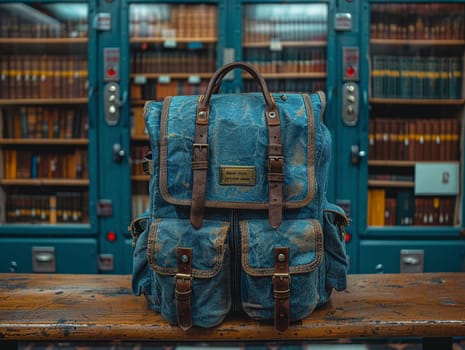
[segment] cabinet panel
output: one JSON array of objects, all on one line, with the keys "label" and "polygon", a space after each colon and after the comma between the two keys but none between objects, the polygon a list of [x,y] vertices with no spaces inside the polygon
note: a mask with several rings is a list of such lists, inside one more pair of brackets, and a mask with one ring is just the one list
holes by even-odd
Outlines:
[{"label": "cabinet panel", "polygon": [[27,226],[31,224],[53,225],[68,224],[88,226],[91,221],[89,217],[89,124],[88,101],[88,3],[21,3],[17,2],[0,4],[0,171],[0,223],[3,229],[9,230],[8,224]]},{"label": "cabinet panel", "polygon": [[360,242],[359,257],[359,273],[399,273],[403,267],[404,271],[415,270],[415,264],[424,264],[423,272],[460,271],[465,271],[465,241],[428,241],[412,240],[408,241],[396,240],[364,240]]},{"label": "cabinet panel", "polygon": [[97,241],[93,239],[77,239],[73,238],[61,239],[27,239],[1,238],[0,243],[2,250],[2,254],[0,254],[0,272],[9,272],[28,273],[32,272],[81,273],[97,273]]},{"label": "cabinet panel", "polygon": [[145,129],[143,118],[143,105],[148,100],[161,100],[167,96],[201,94],[205,89],[209,78],[217,68],[218,22],[218,5],[214,3],[178,3],[174,4],[166,3],[148,4],[138,3],[129,5],[130,80],[131,118],[131,163],[132,185],[132,217],[138,216],[148,208],[148,175],[144,174],[141,164],[144,156],[149,150],[148,138]]},{"label": "cabinet panel", "polygon": [[[324,90],[326,86],[328,23],[328,5],[323,3],[291,4],[262,3],[258,4],[244,4],[242,38],[243,60],[256,66],[266,79],[270,91],[283,92],[310,92],[318,90]],[[255,82],[250,80],[248,75],[244,74],[243,78],[244,91],[256,91],[258,88]]]},{"label": "cabinet panel", "polygon": [[[376,226],[440,226],[459,227],[462,223],[462,192],[455,187],[445,186],[444,181],[448,182],[450,178],[440,178],[438,183],[428,183],[428,177],[434,175],[432,171],[442,167],[461,168],[463,159],[462,141],[465,106],[463,71],[464,67],[465,41],[464,27],[465,19],[465,3],[408,3],[402,4],[372,3],[370,7],[371,24],[370,53],[370,107],[369,124],[367,229]],[[444,188],[441,192],[433,188]],[[457,180],[462,182],[463,175]]]}]

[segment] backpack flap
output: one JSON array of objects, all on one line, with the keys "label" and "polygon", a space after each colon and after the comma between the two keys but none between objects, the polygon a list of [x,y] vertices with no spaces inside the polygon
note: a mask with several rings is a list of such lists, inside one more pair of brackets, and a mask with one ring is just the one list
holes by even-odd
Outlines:
[{"label": "backpack flap", "polygon": [[[172,204],[190,206],[192,202],[193,176],[193,148],[205,147],[208,154],[205,206],[213,208],[268,209],[269,203],[269,164],[268,159],[269,143],[265,113],[265,104],[261,94],[235,94],[213,95],[210,102],[208,132],[208,142],[204,145],[195,144],[196,114],[199,96],[177,96],[165,99],[160,124],[160,189],[163,199]],[[315,187],[315,119],[319,118],[324,102],[320,94],[307,95],[295,94],[280,95],[276,94],[274,98],[279,111],[283,160],[283,208],[300,208],[310,203],[314,197]]]}]

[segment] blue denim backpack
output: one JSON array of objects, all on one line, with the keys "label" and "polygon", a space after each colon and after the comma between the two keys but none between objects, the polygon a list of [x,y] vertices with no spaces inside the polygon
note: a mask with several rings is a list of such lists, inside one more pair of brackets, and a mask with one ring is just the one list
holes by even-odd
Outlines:
[{"label": "blue denim backpack", "polygon": [[[253,319],[273,321],[279,331],[287,330],[290,322],[307,317],[314,309],[328,301],[332,289],[341,290],[345,289],[348,263],[345,251],[345,226],[349,223],[343,210],[326,200],[328,168],[330,160],[331,142],[330,133],[321,120],[325,109],[325,95],[321,92],[310,94],[270,94],[262,76],[249,64],[236,62],[224,66],[214,73],[203,96],[169,96],[162,102],[150,101],[145,104],[144,117],[150,140],[151,152],[144,163],[150,175],[150,209],[130,225],[134,244],[133,290],[136,295],[144,294],[151,307],[171,323],[176,323],[185,330],[193,326],[210,327],[220,324],[230,312],[244,312]],[[250,74],[260,87],[262,93],[216,94],[227,73],[238,67]]]}]

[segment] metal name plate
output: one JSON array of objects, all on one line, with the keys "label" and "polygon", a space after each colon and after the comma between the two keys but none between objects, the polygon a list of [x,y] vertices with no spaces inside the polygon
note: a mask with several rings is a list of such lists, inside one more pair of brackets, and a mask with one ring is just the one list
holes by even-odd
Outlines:
[{"label": "metal name plate", "polygon": [[250,186],[254,186],[256,182],[255,167],[253,166],[220,166],[220,185],[233,185]]}]

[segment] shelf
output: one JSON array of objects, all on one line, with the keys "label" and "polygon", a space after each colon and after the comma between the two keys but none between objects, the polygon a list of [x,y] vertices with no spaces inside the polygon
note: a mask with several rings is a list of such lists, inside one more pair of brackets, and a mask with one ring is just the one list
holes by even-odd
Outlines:
[{"label": "shelf", "polygon": [[[327,73],[325,72],[314,72],[306,73],[293,72],[289,73],[262,73],[261,75],[266,79],[322,79],[327,77]],[[243,75],[243,79],[252,79],[252,78],[248,73],[244,73]]]},{"label": "shelf", "polygon": [[150,175],[132,175],[132,178],[131,176],[132,181],[145,182],[150,180]]},{"label": "shelf", "polygon": [[400,188],[414,188],[414,181],[401,181],[381,180],[368,180],[368,186],[371,187],[381,187]]},{"label": "shelf", "polygon": [[58,98],[24,99],[0,99],[0,106],[5,105],[66,105],[85,104],[89,103],[87,97],[83,98]]},{"label": "shelf", "polygon": [[371,39],[370,42],[371,45],[383,45],[404,46],[402,45],[409,46],[465,46],[465,40],[431,40],[409,39]]},{"label": "shelf", "polygon": [[149,140],[149,139],[148,135],[133,135],[135,136],[131,136],[131,140],[134,141],[139,141],[144,142],[142,141],[148,142]]},{"label": "shelf", "polygon": [[459,226],[441,226],[419,225],[397,225],[393,226],[368,226],[366,233],[362,234],[362,236],[374,238],[375,237],[388,237],[389,239],[396,238],[425,238],[430,237],[450,238],[465,237],[465,234]]},{"label": "shelf", "polygon": [[369,166],[378,167],[414,167],[416,162],[414,161],[391,160],[369,160],[368,163]]},{"label": "shelf", "polygon": [[[277,42],[279,42],[282,47],[302,47],[306,48],[313,47],[326,47],[328,42],[323,40],[319,41],[281,41],[277,40]],[[242,44],[243,48],[269,48],[273,46],[274,45],[272,42],[268,41],[261,41],[259,42],[246,42]]]},{"label": "shelf", "polygon": [[[393,160],[369,160],[367,165],[374,167],[413,167],[418,163],[441,163],[441,161],[413,161]],[[460,163],[457,161],[445,161],[443,162],[452,163]]]},{"label": "shelf", "polygon": [[444,105],[457,106],[461,106],[465,104],[465,99],[412,99],[404,98],[406,99],[400,98],[370,98],[369,101],[372,104],[385,104],[408,105]]},{"label": "shelf", "polygon": [[87,44],[89,39],[85,37],[79,38],[26,38],[18,37],[20,38],[12,37],[7,38],[0,38],[0,44],[27,45],[34,44],[38,45],[57,44],[63,45],[61,44]]},{"label": "shelf", "polygon": [[88,139],[60,139],[38,138],[0,138],[0,145],[35,145],[33,146],[47,145],[76,146],[81,145],[85,146],[89,143]]},{"label": "shelf", "polygon": [[49,179],[45,178],[43,179],[0,179],[0,185],[7,186],[78,186],[76,187],[83,186],[89,186],[89,179]]},{"label": "shelf", "polygon": [[168,41],[174,41],[177,43],[196,43],[201,42],[199,43],[213,44],[217,43],[218,39],[217,37],[178,37],[172,38],[152,37],[130,37],[130,43],[164,43]]},{"label": "shelf", "polygon": [[168,73],[131,73],[130,75],[132,79],[140,78],[142,77],[146,79],[158,79],[161,77],[168,77],[172,79],[188,79],[193,76],[198,77],[201,79],[209,79],[212,75],[212,73],[172,73],[166,72]]}]

